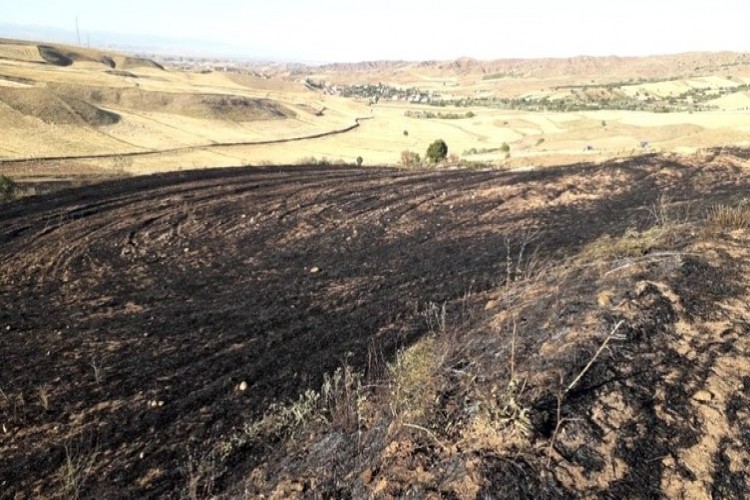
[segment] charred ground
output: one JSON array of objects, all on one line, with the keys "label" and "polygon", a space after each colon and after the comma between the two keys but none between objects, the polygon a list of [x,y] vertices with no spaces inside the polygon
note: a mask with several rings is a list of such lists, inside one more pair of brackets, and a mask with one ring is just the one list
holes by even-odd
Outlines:
[{"label": "charred ground", "polygon": [[[712,205],[740,203],[750,184],[741,150],[687,158],[648,156],[596,166],[582,165],[526,172],[277,167],[200,171],[128,179],[26,199],[4,206],[0,218],[0,355],[4,361],[0,379],[0,487],[6,497],[56,496],[78,484],[80,494],[99,496],[178,496],[197,492],[192,457],[217,447],[280,404],[320,387],[338,367],[347,366],[371,380],[370,413],[331,430],[318,422],[290,435],[272,432],[267,443],[243,442],[227,451],[209,476],[196,479],[203,493],[356,496],[367,494],[564,496],[582,492],[608,495],[713,492],[728,496],[748,491],[738,469],[746,462],[739,450],[748,425],[743,391],[708,389],[726,425],[721,432],[704,428],[717,417],[695,403],[697,393],[720,382],[710,380],[744,350],[745,315],[734,302],[745,297],[743,233],[708,240],[698,222]],[[387,398],[376,387],[409,348],[429,342],[443,346],[436,401],[408,423]],[[498,391],[525,411],[493,414],[510,425],[478,431],[476,417]],[[616,323],[623,321],[616,348],[594,355]],[[561,395],[561,381],[573,381],[593,357],[595,362],[580,383]],[[680,220],[649,240],[652,226],[666,227],[667,210]],[[737,367],[730,375],[744,388],[750,372]]]}]

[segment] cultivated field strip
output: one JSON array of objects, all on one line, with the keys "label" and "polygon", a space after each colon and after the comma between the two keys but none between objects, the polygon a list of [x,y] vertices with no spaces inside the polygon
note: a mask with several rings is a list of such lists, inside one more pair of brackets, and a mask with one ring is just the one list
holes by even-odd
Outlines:
[{"label": "cultivated field strip", "polygon": [[[617,235],[648,220],[650,208],[665,194],[680,202],[706,203],[707,185],[718,200],[742,195],[748,186],[738,167],[681,165],[651,156],[601,167],[579,166],[532,172],[464,171],[409,171],[320,167],[274,167],[197,171],[127,179],[24,200],[3,207],[0,217],[0,388],[7,397],[1,408],[7,432],[0,436],[0,483],[8,496],[18,493],[50,494],[55,486],[47,480],[61,470],[69,443],[90,443],[101,455],[92,478],[98,492],[157,495],[175,489],[188,447],[208,448],[246,421],[261,416],[270,403],[319,387],[323,375],[346,362],[364,368],[369,349],[390,355],[428,330],[422,312],[432,303],[448,303],[466,294],[502,285],[508,246],[515,253],[529,233],[537,233],[532,245],[549,259],[572,252],[604,234]],[[43,389],[49,402],[43,407],[36,395]],[[249,388],[242,393],[235,388],[244,380]]]}]

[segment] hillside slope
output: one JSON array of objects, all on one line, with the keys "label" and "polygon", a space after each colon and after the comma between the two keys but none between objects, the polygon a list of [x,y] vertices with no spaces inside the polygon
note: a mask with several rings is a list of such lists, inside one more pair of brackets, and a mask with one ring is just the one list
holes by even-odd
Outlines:
[{"label": "hillside slope", "polygon": [[0,481],[7,496],[46,497],[78,491],[84,496],[364,497],[369,495],[478,497],[665,496],[745,496],[749,491],[745,476],[749,366],[745,363],[747,311],[748,152],[737,150],[690,157],[646,156],[624,161],[523,172],[274,167],[200,171],[134,178],[14,202],[0,210],[0,354],[5,364],[0,376]]}]

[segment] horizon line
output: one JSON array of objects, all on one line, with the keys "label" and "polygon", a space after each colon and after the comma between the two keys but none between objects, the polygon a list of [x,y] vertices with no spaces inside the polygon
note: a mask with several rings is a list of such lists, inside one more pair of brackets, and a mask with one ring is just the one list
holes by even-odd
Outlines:
[{"label": "horizon line", "polygon": [[[84,48],[121,51],[136,54],[150,53],[155,56],[176,57],[210,60],[220,58],[229,60],[262,63],[295,64],[314,66],[357,65],[378,63],[401,64],[436,63],[448,63],[466,60],[479,63],[486,63],[510,61],[533,61],[587,59],[640,59],[683,56],[694,54],[730,54],[747,55],[750,51],[726,49],[718,50],[686,50],[671,52],[658,52],[646,54],[635,54],[613,53],[605,55],[595,55],[584,53],[573,55],[501,56],[488,58],[465,55],[454,57],[417,59],[381,58],[342,60],[317,60],[280,56],[258,55],[240,55],[246,49],[219,41],[150,35],[141,35],[124,32],[85,31],[89,34],[100,36],[123,37],[136,39],[140,37],[159,41],[157,45],[149,46],[147,41],[140,48],[135,40],[127,42],[99,42],[95,40],[89,45],[75,43],[76,31],[51,26],[4,23],[0,20],[0,39],[13,40],[30,43],[51,43]],[[36,30],[44,30],[67,34],[72,40],[62,40],[56,35],[30,35],[3,33],[2,27]],[[207,48],[201,48],[200,44],[206,44]],[[174,46],[158,45],[173,43]],[[217,48],[211,49],[211,44]]]}]

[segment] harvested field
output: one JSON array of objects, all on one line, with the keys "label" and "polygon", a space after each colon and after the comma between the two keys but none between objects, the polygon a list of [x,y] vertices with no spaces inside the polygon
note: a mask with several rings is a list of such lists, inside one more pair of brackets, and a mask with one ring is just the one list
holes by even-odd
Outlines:
[{"label": "harvested field", "polygon": [[[429,332],[424,313],[433,304],[453,304],[463,297],[493,291],[505,282],[508,251],[516,255],[525,236],[534,232],[538,255],[552,261],[573,255],[605,234],[616,238],[631,228],[646,228],[662,195],[700,211],[714,203],[742,198],[750,186],[742,157],[730,156],[708,159],[648,156],[596,166],[582,165],[528,172],[468,171],[404,171],[385,169],[270,167],[186,172],[135,178],[21,200],[4,207],[0,215],[0,353],[5,365],[0,375],[0,488],[5,498],[51,497],[67,490],[66,462],[81,463],[83,496],[179,496],[185,489],[189,454],[212,448],[249,421],[260,419],[271,405],[320,387],[324,376],[345,363],[364,371],[373,351],[390,360],[398,348],[412,344]],[[498,478],[513,477],[515,494],[525,496],[567,490],[565,481],[537,481],[523,463],[510,470],[496,457],[493,480],[484,484],[486,494],[512,494]],[[227,462],[213,484],[217,492],[230,492],[274,453],[270,448],[251,448]],[[629,494],[647,495],[662,478],[643,475],[629,483]],[[694,273],[677,282],[690,298],[691,279],[705,280],[706,265],[693,263]],[[549,436],[550,418],[535,422],[539,434]],[[697,442],[669,440],[672,451]],[[642,438],[634,447],[653,447],[653,442]],[[594,396],[580,389],[576,402]],[[651,419],[652,430],[668,423]],[[643,460],[643,452],[632,452],[632,460]]]}]

